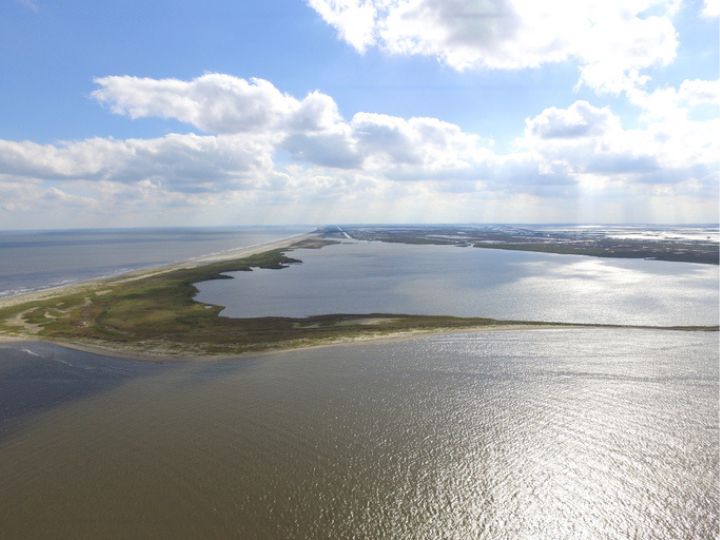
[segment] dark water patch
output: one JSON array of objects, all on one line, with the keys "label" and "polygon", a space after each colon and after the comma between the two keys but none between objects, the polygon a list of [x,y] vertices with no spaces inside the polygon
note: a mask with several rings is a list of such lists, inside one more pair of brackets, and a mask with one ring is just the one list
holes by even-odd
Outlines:
[{"label": "dark water patch", "polygon": [[0,344],[0,442],[20,427],[31,417],[44,411],[86,398],[94,394],[107,391],[136,377],[145,376],[157,372],[162,366],[129,360],[110,358],[38,342]]}]

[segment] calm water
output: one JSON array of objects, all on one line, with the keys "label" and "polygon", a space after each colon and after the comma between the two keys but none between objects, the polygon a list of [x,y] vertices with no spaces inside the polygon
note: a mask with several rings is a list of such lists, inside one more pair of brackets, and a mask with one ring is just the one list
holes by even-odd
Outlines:
[{"label": "calm water", "polygon": [[718,334],[627,330],[545,330],[457,334],[358,346],[322,348],[234,361],[160,365],[105,358],[41,344],[0,345],[0,520],[3,538],[170,538],[545,539],[626,538],[661,539],[715,538],[718,528]]},{"label": "calm water", "polygon": [[7,295],[110,275],[135,269],[165,264],[198,256],[266,242],[309,231],[309,228],[247,227],[243,228],[208,228],[108,230],[43,231],[0,231],[0,296]]},{"label": "calm water", "polygon": [[719,317],[718,267],[709,265],[549,254],[441,246],[420,246],[378,243],[348,243],[315,250],[299,250],[293,253],[304,262],[281,271],[265,270],[232,273],[234,280],[218,280],[199,284],[198,301],[227,306],[222,315],[233,317],[279,316],[303,316],[333,313],[398,313],[485,316],[504,319],[647,325],[717,325]]}]

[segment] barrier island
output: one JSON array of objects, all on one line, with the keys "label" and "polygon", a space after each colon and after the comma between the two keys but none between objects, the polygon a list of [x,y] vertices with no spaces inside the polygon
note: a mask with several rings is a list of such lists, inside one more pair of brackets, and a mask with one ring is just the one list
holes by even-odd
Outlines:
[{"label": "barrier island", "polygon": [[[223,306],[204,304],[194,300],[197,282],[218,279],[233,279],[226,272],[251,271],[256,268],[281,270],[302,262],[291,256],[295,249],[319,249],[336,241],[305,234],[301,239],[245,251],[242,256],[220,260],[212,260],[143,271],[7,300],[0,304],[0,336],[6,339],[44,340],[65,345],[127,356],[159,358],[217,356],[234,356],[244,353],[294,348],[383,337],[419,332],[504,328],[571,327],[618,327],[613,325],[566,324],[549,322],[498,320],[490,318],[377,313],[357,314],[331,314],[301,318],[280,317],[232,318],[220,316]],[[671,327],[675,330],[718,330],[714,327]]]}]

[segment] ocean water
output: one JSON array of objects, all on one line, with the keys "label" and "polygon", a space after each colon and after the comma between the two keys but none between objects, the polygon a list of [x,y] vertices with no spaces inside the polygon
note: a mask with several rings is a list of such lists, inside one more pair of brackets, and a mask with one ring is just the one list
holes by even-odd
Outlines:
[{"label": "ocean water", "polygon": [[0,518],[2,538],[156,538],[511,539],[716,539],[719,525],[718,361],[717,332],[582,329],[459,333],[369,344],[312,349],[235,360],[155,364],[103,357],[39,343],[0,344]]},{"label": "ocean water", "polygon": [[216,280],[197,284],[199,301],[224,306],[222,316],[235,317],[283,316],[300,317],[332,313],[400,313],[438,315],[476,316],[521,320],[644,325],[717,325],[719,318],[719,273],[718,266],[636,259],[619,259],[445,246],[392,244],[376,242],[348,242],[315,250],[297,250],[291,255],[304,261],[283,270],[260,270],[230,273],[232,280]]},{"label": "ocean water", "polygon": [[312,228],[272,227],[240,227],[236,228],[122,229],[54,231],[0,231],[0,297],[116,274],[132,270],[175,262],[199,256],[266,242],[305,232],[309,232]]}]

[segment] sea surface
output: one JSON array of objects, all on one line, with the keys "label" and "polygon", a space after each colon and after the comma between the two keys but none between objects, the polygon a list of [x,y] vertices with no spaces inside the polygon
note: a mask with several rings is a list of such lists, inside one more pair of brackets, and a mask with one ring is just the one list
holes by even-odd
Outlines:
[{"label": "sea surface", "polygon": [[50,231],[0,231],[0,297],[61,285],[184,260],[195,257],[271,241],[312,230],[312,228],[272,227],[239,227],[231,228],[117,229]]},{"label": "sea surface", "polygon": [[719,266],[637,259],[623,259],[445,246],[396,244],[376,242],[346,242],[316,250],[296,250],[291,255],[303,262],[280,271],[263,269],[230,273],[234,279],[199,283],[196,300],[226,307],[221,315],[231,317],[287,316],[300,317],[332,313],[398,313],[440,315],[477,316],[516,320],[645,325],[717,325],[719,321]]},{"label": "sea surface", "polygon": [[717,332],[581,329],[459,333],[368,344],[310,349],[234,360],[157,364],[99,356],[39,343],[0,344],[0,537],[5,538],[117,538],[548,539],[716,539],[719,525],[718,365]]}]

